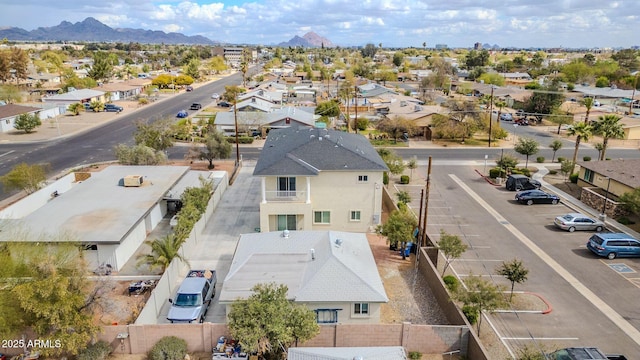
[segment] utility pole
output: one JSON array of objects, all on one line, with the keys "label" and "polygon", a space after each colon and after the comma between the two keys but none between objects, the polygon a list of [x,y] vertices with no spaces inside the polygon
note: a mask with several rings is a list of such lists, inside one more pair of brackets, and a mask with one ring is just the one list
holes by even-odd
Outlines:
[{"label": "utility pole", "polygon": [[637,85],[638,77],[639,76],[637,73],[634,79],[634,83],[631,100],[629,106],[629,116],[633,116],[633,107],[635,94]]},{"label": "utility pole", "polygon": [[422,227],[423,206],[424,204],[424,189],[421,189],[421,194],[420,205],[418,221],[418,228],[419,232],[418,233],[417,244],[418,248],[422,247],[423,245],[421,239],[422,241],[422,232],[423,234],[424,230]]},{"label": "utility pole", "polygon": [[491,95],[490,99],[489,124],[488,144],[489,149],[491,146],[492,122],[493,122],[492,116],[493,114],[492,110],[493,106],[493,99],[494,89],[494,85],[491,85]]},{"label": "utility pole", "polygon": [[237,92],[235,92],[234,97],[234,114],[235,132],[236,152],[236,166],[239,165],[240,158],[239,149],[238,125],[237,112]]},{"label": "utility pole", "polygon": [[427,178],[425,188],[425,204],[424,209],[423,224],[422,228],[423,230],[421,244],[427,245],[427,237],[426,232],[428,212],[428,204],[430,187],[431,177],[432,160],[432,156],[429,156],[429,159],[427,173]]},{"label": "utility pole", "polygon": [[355,117],[354,124],[355,132],[357,135],[358,131],[358,126],[357,122],[358,118],[358,91],[357,86],[358,85],[354,86],[354,90],[355,108]]}]

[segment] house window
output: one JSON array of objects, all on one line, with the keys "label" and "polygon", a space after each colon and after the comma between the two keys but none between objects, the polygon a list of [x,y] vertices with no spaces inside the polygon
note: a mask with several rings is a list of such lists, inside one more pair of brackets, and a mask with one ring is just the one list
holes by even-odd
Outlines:
[{"label": "house window", "polygon": [[316,319],[317,323],[322,324],[333,323],[337,323],[338,321],[338,311],[342,309],[316,309],[318,310],[314,310],[316,314]]},{"label": "house window", "polygon": [[287,230],[296,230],[297,228],[297,217],[294,213],[294,215],[277,215],[277,229],[278,231]]},{"label": "house window", "polygon": [[368,175],[358,175],[358,182],[368,182]]},{"label": "house window", "polygon": [[593,181],[594,176],[594,172],[593,171],[589,169],[585,169],[584,178],[585,181],[592,183]]},{"label": "house window", "polygon": [[354,221],[357,222],[361,221],[361,211],[357,210],[354,210],[350,211],[350,221]]},{"label": "house window", "polygon": [[330,222],[330,211],[314,211],[314,223],[319,224],[329,224]]},{"label": "house window", "polygon": [[354,315],[369,315],[369,304],[367,303],[355,303],[354,306]]},{"label": "house window", "polygon": [[278,188],[277,195],[279,197],[295,197],[296,193],[296,177],[278,177],[277,179],[278,185],[277,183]]}]

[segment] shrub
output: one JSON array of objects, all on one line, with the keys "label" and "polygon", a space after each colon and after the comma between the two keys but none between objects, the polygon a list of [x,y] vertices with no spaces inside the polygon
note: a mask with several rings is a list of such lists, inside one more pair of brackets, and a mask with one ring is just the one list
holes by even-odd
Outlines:
[{"label": "shrub", "polygon": [[549,170],[549,174],[551,175],[555,175],[559,172],[556,170]]},{"label": "shrub", "polygon": [[620,217],[621,218],[616,219],[616,221],[623,225],[631,225],[635,224],[635,222],[624,216]]},{"label": "shrub", "polygon": [[443,281],[447,287],[451,292],[455,292],[457,290],[459,283],[458,279],[455,276],[451,275],[445,275],[447,276],[443,277]]},{"label": "shrub", "polygon": [[494,179],[498,177],[501,177],[502,171],[503,173],[502,169],[497,168],[493,168],[489,170],[489,177]]},{"label": "shrub", "polygon": [[478,312],[477,308],[469,305],[465,305],[464,307],[463,305],[462,311],[465,316],[468,320],[471,325],[475,324],[477,322],[478,316]]},{"label": "shrub", "polygon": [[583,161],[591,161],[591,157],[589,156],[584,156],[583,159]]},{"label": "shrub", "polygon": [[567,159],[563,157],[557,157],[558,164],[559,163],[561,163]]},{"label": "shrub", "polygon": [[407,175],[401,175],[400,179],[400,183],[403,184],[409,184],[410,180],[410,177]]},{"label": "shrub", "polygon": [[408,353],[408,358],[412,360],[420,360],[422,357],[422,353],[416,351],[412,351]]},{"label": "shrub", "polygon": [[387,172],[384,172],[383,175],[383,183],[384,185],[388,185],[389,183],[389,176]]},{"label": "shrub", "polygon": [[149,99],[147,98],[140,98],[139,97],[138,102],[141,105],[145,105],[149,103]]},{"label": "shrub", "polygon": [[76,357],[76,360],[106,360],[109,356],[112,351],[110,344],[105,341],[99,341],[94,344],[89,345],[86,349],[82,350]]},{"label": "shrub", "polygon": [[537,163],[544,163],[545,159],[544,157],[540,156],[536,158]]},{"label": "shrub", "polygon": [[148,356],[150,360],[183,360],[187,352],[187,345],[186,341],[177,337],[173,336],[165,336],[158,341],[151,349]]},{"label": "shrub", "polygon": [[[238,139],[238,143],[241,144],[249,144],[253,143],[254,139],[253,137],[247,136],[239,136]],[[230,136],[225,138],[230,143],[235,143],[235,136]]]},{"label": "shrub", "polygon": [[578,174],[576,173],[569,175],[570,182],[576,184],[578,179]]}]

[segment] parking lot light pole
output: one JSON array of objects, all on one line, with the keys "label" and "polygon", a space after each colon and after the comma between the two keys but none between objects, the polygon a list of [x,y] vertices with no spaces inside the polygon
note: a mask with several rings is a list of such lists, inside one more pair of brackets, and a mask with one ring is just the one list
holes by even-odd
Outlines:
[{"label": "parking lot light pole", "polygon": [[607,181],[607,187],[605,195],[605,197],[603,205],[602,212],[601,216],[603,220],[606,218],[606,207],[608,199],[610,184],[611,179],[610,177],[606,177]]}]

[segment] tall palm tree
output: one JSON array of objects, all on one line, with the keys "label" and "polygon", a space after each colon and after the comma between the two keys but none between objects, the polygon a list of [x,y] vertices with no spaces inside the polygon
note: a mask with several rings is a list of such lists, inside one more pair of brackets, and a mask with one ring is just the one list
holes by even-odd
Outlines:
[{"label": "tall palm tree", "polygon": [[585,120],[584,121],[585,123],[589,123],[589,117],[590,111],[594,104],[594,100],[592,97],[588,97],[583,99],[583,104],[586,108]]},{"label": "tall palm tree", "polygon": [[613,114],[608,114],[599,117],[597,122],[594,123],[593,128],[594,133],[603,137],[602,148],[600,155],[600,161],[604,160],[609,138],[610,139],[620,139],[624,138],[624,131],[623,126],[620,122],[621,117],[617,115]]},{"label": "tall palm tree", "polygon": [[172,233],[158,239],[144,241],[145,244],[151,247],[151,253],[146,255],[139,255],[137,258],[137,265],[138,267],[145,264],[152,269],[159,268],[164,272],[174,258],[177,258],[188,264],[188,262],[179,252],[182,242]]},{"label": "tall palm tree", "polygon": [[574,173],[576,161],[580,143],[583,140],[588,141],[592,134],[592,126],[584,122],[579,122],[574,125],[568,129],[567,134],[570,136],[576,136],[574,152],[572,162],[572,170],[570,174]]}]

